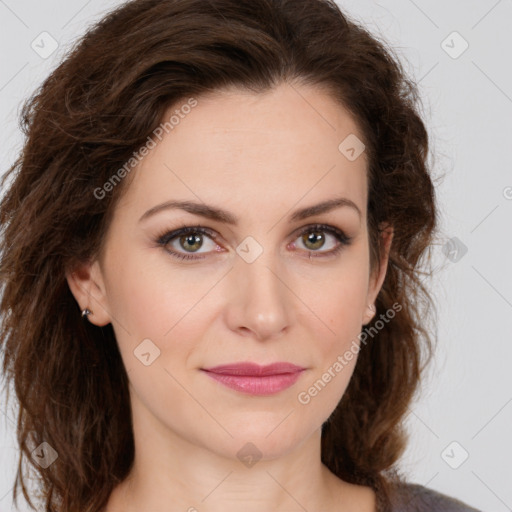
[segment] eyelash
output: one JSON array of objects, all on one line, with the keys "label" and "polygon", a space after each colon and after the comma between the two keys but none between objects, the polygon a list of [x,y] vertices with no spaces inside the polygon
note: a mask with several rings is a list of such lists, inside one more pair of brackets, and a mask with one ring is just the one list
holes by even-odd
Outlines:
[{"label": "eyelash", "polygon": [[[181,236],[191,234],[200,234],[205,235],[215,241],[215,232],[208,228],[199,225],[197,226],[184,226],[179,229],[171,231],[165,231],[156,237],[156,243],[164,248],[172,257],[182,260],[202,260],[206,256],[196,256],[189,254],[182,253],[167,249],[164,247],[171,241]],[[350,245],[352,238],[345,235],[344,232],[335,227],[323,224],[315,224],[304,227],[297,235],[296,239],[307,233],[314,232],[323,232],[331,234],[337,239],[339,243],[336,248],[326,252],[314,254],[317,251],[310,251],[310,257],[317,257],[324,258],[333,257],[339,253],[344,247]]]}]

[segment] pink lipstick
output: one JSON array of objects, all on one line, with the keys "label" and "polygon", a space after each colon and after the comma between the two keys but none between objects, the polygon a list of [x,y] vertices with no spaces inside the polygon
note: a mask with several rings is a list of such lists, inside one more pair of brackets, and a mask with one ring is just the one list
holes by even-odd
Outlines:
[{"label": "pink lipstick", "polygon": [[223,365],[202,369],[207,375],[230,388],[247,394],[256,395],[269,395],[277,393],[293,385],[298,379],[305,368],[289,363],[281,362],[263,366],[248,362]]}]

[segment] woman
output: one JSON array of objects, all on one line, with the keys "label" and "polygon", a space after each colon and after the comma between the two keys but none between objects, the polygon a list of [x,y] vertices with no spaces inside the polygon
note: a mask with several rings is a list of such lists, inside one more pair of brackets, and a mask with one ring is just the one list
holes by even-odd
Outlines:
[{"label": "woman", "polygon": [[[392,510],[474,510],[460,501],[405,481],[396,466],[407,442],[402,423],[432,349],[431,339],[424,322],[432,302],[419,277],[437,225],[435,194],[427,165],[428,135],[416,107],[417,91],[391,52],[327,0],[134,0],[112,12],[91,29],[25,106],[22,115],[27,140],[23,152],[4,178],[13,177],[0,207],[4,249],[1,257],[3,370],[14,385],[20,406],[18,436],[22,452],[38,474],[44,511],[72,512],[266,510],[379,511]],[[30,502],[20,465],[16,480]]]}]

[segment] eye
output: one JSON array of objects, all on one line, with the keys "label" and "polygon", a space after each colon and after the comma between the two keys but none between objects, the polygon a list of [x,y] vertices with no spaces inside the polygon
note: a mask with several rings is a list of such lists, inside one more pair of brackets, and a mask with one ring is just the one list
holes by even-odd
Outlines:
[{"label": "eye", "polygon": [[[350,245],[351,238],[347,236],[340,230],[333,226],[319,224],[304,228],[299,234],[298,240],[308,253],[308,257],[328,257],[336,255],[345,246]],[[320,249],[325,248],[326,240],[331,249],[320,251]],[[329,237],[331,238],[331,243],[328,243]]]},{"label": "eye", "polygon": [[[219,252],[219,245],[214,242],[216,235],[214,231],[202,226],[184,226],[180,229],[165,232],[157,237],[156,242],[163,247],[173,257],[183,260],[200,260],[206,257],[197,254],[207,254],[212,251]],[[351,239],[336,227],[322,224],[316,224],[302,229],[292,244],[296,249],[298,239],[302,250],[307,253],[308,257],[329,257],[334,256],[345,246],[350,245]],[[321,250],[326,244],[331,246],[331,250]],[[206,249],[201,253],[199,249]]]},{"label": "eye", "polygon": [[[198,257],[193,254],[202,254],[197,251],[206,245],[207,249],[208,244],[203,243],[206,238],[213,246],[209,250],[203,251],[207,253],[219,246],[212,242],[216,234],[211,230],[201,226],[185,226],[178,230],[168,231],[159,236],[156,241],[160,245],[164,246],[171,255],[179,259],[187,259],[194,260],[203,259],[204,256]],[[180,252],[182,249],[186,253]],[[171,249],[166,247],[170,245]]]}]

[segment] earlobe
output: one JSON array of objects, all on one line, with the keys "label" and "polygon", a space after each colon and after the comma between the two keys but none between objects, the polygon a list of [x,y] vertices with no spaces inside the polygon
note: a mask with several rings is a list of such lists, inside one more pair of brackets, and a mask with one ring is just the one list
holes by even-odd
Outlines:
[{"label": "earlobe", "polygon": [[[71,291],[83,316],[90,322],[98,326],[104,326],[111,322],[101,270],[97,261],[80,264],[71,271],[66,272],[66,280]],[[82,313],[87,309],[91,313]]]},{"label": "earlobe", "polygon": [[364,317],[363,321],[363,325],[367,325],[372,319],[376,312],[376,308],[375,308],[374,304],[368,304]]}]

